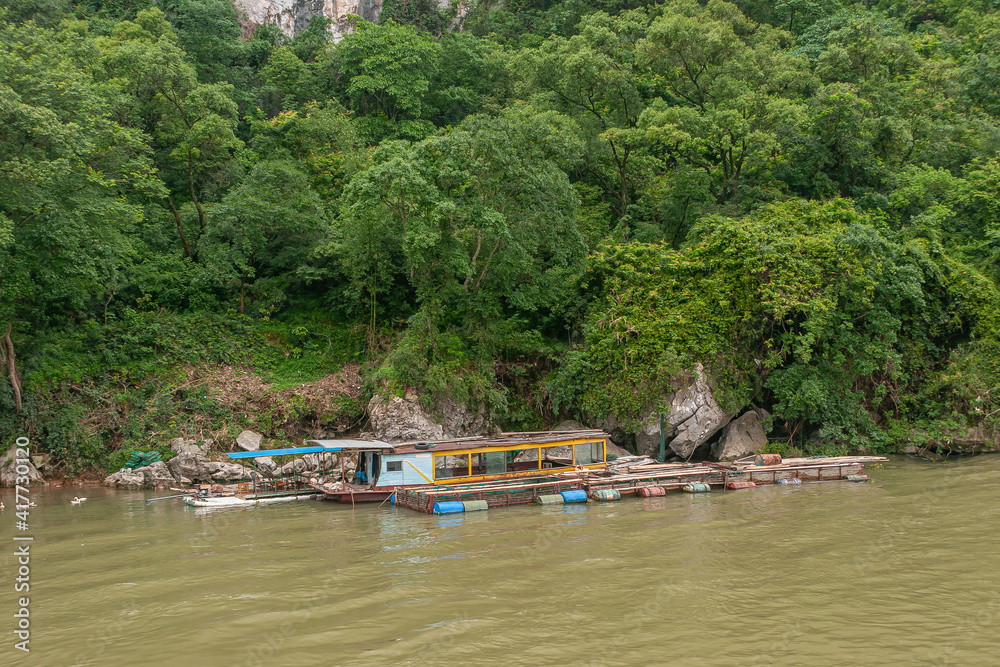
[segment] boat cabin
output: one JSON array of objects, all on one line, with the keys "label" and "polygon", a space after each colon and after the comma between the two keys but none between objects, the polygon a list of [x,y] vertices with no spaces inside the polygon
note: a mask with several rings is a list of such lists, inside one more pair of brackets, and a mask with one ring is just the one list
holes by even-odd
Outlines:
[{"label": "boat cabin", "polygon": [[506,433],[491,437],[482,436],[425,442],[415,442],[392,445],[380,441],[342,440],[311,440],[306,442],[322,447],[324,451],[356,452],[358,458],[355,474],[344,480],[349,485],[371,490],[408,486],[454,484],[531,476],[574,469],[604,467],[607,457],[607,434],[600,430]]}]

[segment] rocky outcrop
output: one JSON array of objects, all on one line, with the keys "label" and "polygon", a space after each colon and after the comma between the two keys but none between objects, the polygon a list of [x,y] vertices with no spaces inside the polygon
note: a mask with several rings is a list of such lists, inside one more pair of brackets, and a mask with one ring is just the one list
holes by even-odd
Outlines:
[{"label": "rocky outcrop", "polygon": [[414,393],[408,392],[405,397],[394,396],[386,399],[376,394],[369,403],[370,437],[390,443],[414,441],[429,441],[493,433],[498,430],[486,417],[484,407],[477,412],[470,411],[465,405],[449,400],[439,402],[432,411],[425,410]]},{"label": "rocky outcrop", "polygon": [[160,460],[150,465],[136,469],[135,472],[143,475],[144,488],[166,488],[176,483],[166,464]]},{"label": "rocky outcrop", "polygon": [[761,416],[758,411],[751,410],[734,420],[724,427],[721,437],[712,447],[712,458],[718,461],[732,461],[753,454],[767,443]]},{"label": "rocky outcrop", "polygon": [[689,458],[697,447],[706,442],[721,428],[728,424],[734,415],[721,409],[712,393],[701,364],[697,364],[694,370],[692,383],[676,393],[671,402],[667,420],[674,433],[668,446],[674,453],[683,458]]},{"label": "rocky outcrop", "polygon": [[200,483],[210,483],[214,481],[212,477],[212,470],[209,469],[208,462],[202,454],[194,453],[182,453],[170,460],[167,464],[170,473],[177,479],[185,478],[191,482]]},{"label": "rocky outcrop", "polygon": [[[712,393],[704,368],[701,364],[697,364],[687,385],[665,398],[669,406],[664,415],[663,431],[668,456],[672,454],[685,459],[690,458],[696,449],[707,442],[732,419],[735,413],[727,413],[718,404]],[[595,421],[597,426],[607,432],[616,444],[623,447],[633,442],[637,454],[656,458],[659,453],[660,431],[660,417],[657,411],[650,409],[637,428],[630,429],[613,415]]]},{"label": "rocky outcrop", "polygon": [[164,462],[158,461],[153,464],[132,470],[124,468],[104,479],[103,485],[113,488],[130,489],[146,489],[167,488],[177,483],[175,479]]},{"label": "rocky outcrop", "polygon": [[263,441],[263,436],[260,434],[246,429],[237,436],[236,443],[238,447],[244,451],[258,451]]},{"label": "rocky outcrop", "polygon": [[145,476],[140,472],[133,470],[124,468],[106,477],[103,481],[103,485],[113,488],[132,489],[142,489],[145,483]]},{"label": "rocky outcrop", "polygon": [[16,445],[9,449],[0,461],[0,486],[7,487],[13,487],[17,485],[17,477],[27,477],[30,484],[44,484],[45,482],[42,475],[30,459],[21,464],[27,468],[22,470],[20,475],[17,470],[18,464],[16,457]]},{"label": "rocky outcrop", "polygon": [[323,16],[331,20],[330,29],[336,40],[353,30],[353,25],[347,16],[357,15],[370,22],[378,22],[382,8],[382,0],[235,0],[234,3],[244,20],[257,25],[275,25],[291,38],[306,29],[314,16]]}]

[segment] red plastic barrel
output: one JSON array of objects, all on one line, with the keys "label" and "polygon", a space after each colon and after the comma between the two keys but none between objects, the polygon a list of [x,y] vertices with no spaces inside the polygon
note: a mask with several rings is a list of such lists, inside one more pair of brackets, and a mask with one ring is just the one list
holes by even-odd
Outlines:
[{"label": "red plastic barrel", "polygon": [[666,491],[663,487],[657,486],[647,486],[639,489],[639,495],[643,497],[658,497],[666,495]]},{"label": "red plastic barrel", "polygon": [[779,454],[759,454],[755,456],[754,463],[758,466],[767,466],[780,465],[782,462],[782,456]]},{"label": "red plastic barrel", "polygon": [[755,488],[756,486],[755,482],[751,481],[732,481],[727,483],[727,488],[731,490],[743,489],[750,488]]}]

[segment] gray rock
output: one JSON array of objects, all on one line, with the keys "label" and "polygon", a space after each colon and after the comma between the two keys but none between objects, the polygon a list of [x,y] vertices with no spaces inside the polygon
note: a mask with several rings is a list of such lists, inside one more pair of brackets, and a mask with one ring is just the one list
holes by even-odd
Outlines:
[{"label": "gray rock", "polygon": [[439,402],[430,410],[425,410],[415,393],[409,392],[403,398],[396,396],[386,399],[376,394],[368,404],[371,437],[391,443],[419,441],[433,441],[442,439],[496,433],[500,430],[488,420],[484,406],[473,412],[467,406],[448,399]]},{"label": "gray rock", "polygon": [[693,383],[676,393],[671,401],[667,420],[676,433],[668,447],[679,456],[685,459],[689,458],[697,447],[704,443],[731,420],[734,414],[723,411],[716,401],[706,380],[703,366],[699,363],[695,366]]},{"label": "gray rock", "polygon": [[245,471],[243,466],[234,463],[216,462],[207,462],[206,467],[212,480],[219,483],[232,482],[243,480]]},{"label": "gray rock", "polygon": [[257,469],[266,474],[274,471],[278,467],[274,460],[270,457],[260,457],[255,459]]},{"label": "gray rock", "polygon": [[268,24],[277,26],[290,38],[307,28],[312,17],[319,15],[330,19],[329,29],[335,42],[355,29],[353,23],[347,16],[357,15],[372,23],[377,23],[381,13],[383,0],[235,0],[236,7],[243,20],[258,25]]},{"label": "gray rock", "polygon": [[732,461],[753,454],[767,443],[767,439],[759,415],[756,411],[752,410],[745,413],[724,427],[721,437],[714,445],[712,449],[712,457],[718,461]]},{"label": "gray rock", "polygon": [[199,454],[206,457],[213,441],[211,440],[205,440],[200,446],[197,440],[178,437],[170,441],[171,450],[179,454],[190,453]]},{"label": "gray rock", "polygon": [[103,480],[103,485],[113,488],[136,489],[144,488],[146,482],[144,474],[135,470],[123,469],[110,475]]},{"label": "gray rock", "polygon": [[580,422],[576,420],[564,420],[557,425],[551,430],[556,431],[573,431],[586,430],[586,427]]},{"label": "gray rock", "polygon": [[134,473],[140,473],[143,477],[143,484],[144,488],[166,488],[176,483],[174,477],[171,475],[167,466],[163,461],[158,461],[150,465],[135,469]]},{"label": "gray rock", "polygon": [[211,472],[208,467],[208,462],[202,454],[193,452],[185,452],[179,454],[167,463],[168,471],[177,479],[186,478],[194,482],[201,483],[209,483],[213,481]]},{"label": "gray rock", "polygon": [[[16,458],[16,444],[9,449],[0,461],[0,486],[7,487],[13,487],[17,485],[17,477],[19,476],[16,470],[18,464]],[[24,465],[26,465],[28,470],[27,475],[30,484],[44,484],[45,480],[32,461],[29,458]]]},{"label": "gray rock", "polygon": [[368,408],[372,434],[374,438],[390,443],[412,441],[433,441],[445,438],[444,428],[429,417],[416,400],[408,400],[395,395],[387,400],[376,394],[369,403]]},{"label": "gray rock", "polygon": [[236,444],[244,451],[258,451],[263,441],[263,436],[260,434],[249,430],[245,430],[239,434],[236,440]]}]

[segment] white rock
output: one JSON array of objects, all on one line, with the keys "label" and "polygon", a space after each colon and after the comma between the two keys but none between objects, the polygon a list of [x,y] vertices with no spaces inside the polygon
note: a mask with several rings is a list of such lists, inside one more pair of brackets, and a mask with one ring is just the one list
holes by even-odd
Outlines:
[{"label": "white rock", "polygon": [[236,444],[245,451],[258,451],[263,441],[263,436],[260,434],[249,430],[245,430],[236,438]]}]

